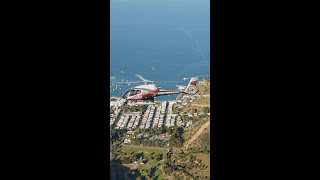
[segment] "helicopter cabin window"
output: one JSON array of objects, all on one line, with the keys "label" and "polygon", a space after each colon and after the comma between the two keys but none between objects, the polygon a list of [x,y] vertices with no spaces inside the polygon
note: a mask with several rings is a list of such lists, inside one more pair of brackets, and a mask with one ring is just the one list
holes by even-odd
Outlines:
[{"label": "helicopter cabin window", "polygon": [[130,96],[134,95],[134,90],[130,90],[129,94]]},{"label": "helicopter cabin window", "polygon": [[130,92],[130,96],[132,96],[138,94],[138,90],[131,90]]},{"label": "helicopter cabin window", "polygon": [[133,96],[141,93],[141,90],[131,90],[127,91],[126,93],[124,93],[123,97],[126,98],[129,96]]}]

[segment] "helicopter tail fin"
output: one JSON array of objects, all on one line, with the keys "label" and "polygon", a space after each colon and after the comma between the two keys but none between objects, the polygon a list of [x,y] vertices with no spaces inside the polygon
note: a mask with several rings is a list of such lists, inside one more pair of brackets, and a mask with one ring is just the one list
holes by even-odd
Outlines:
[{"label": "helicopter tail fin", "polygon": [[198,88],[196,85],[198,81],[198,77],[192,77],[189,82],[187,87],[184,92],[187,94],[193,95],[197,93],[199,89]]}]

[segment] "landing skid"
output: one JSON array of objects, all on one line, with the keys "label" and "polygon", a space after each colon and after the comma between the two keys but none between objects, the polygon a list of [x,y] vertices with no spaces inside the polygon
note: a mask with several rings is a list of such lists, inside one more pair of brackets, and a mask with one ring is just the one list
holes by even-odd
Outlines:
[{"label": "landing skid", "polygon": [[129,104],[127,105],[132,106],[147,105],[154,105],[157,104],[153,101],[141,101],[137,102],[133,101],[131,101],[127,103]]}]

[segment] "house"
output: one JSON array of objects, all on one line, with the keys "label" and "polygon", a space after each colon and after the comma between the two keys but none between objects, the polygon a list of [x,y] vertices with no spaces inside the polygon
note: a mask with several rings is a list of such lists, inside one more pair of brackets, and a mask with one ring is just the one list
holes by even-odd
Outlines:
[{"label": "house", "polygon": [[143,138],[142,132],[141,134],[138,134],[137,137],[139,139]]},{"label": "house", "polygon": [[134,132],[132,131],[127,131],[127,134],[130,135],[134,135]]},{"label": "house", "polygon": [[192,121],[188,121],[186,125],[187,128],[189,126],[192,125]]}]

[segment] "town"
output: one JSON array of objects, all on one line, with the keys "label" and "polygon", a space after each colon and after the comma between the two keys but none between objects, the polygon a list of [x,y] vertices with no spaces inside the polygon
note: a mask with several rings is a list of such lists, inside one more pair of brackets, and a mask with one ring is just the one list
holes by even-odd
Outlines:
[{"label": "town", "polygon": [[[148,105],[142,111],[132,112],[125,112],[121,109],[124,105],[125,101],[122,99],[114,97],[110,99],[113,99],[110,102],[110,127],[114,127],[113,126],[116,121],[118,117],[118,120],[113,129],[120,129],[133,130],[137,128],[144,129],[154,128],[156,127],[161,128],[162,126],[169,127],[173,127],[175,124],[179,127],[188,127],[193,121],[187,122],[182,122],[181,115],[186,115],[190,117],[205,114],[203,113],[194,113],[192,114],[183,112],[175,113],[173,111],[173,106],[175,105],[180,108],[187,106],[188,102],[192,102],[195,97],[199,97],[200,95],[189,96],[185,95],[181,100],[175,101],[166,101],[158,102],[154,105]],[[206,113],[209,115],[211,113]]]},{"label": "town", "polygon": [[199,89],[199,93],[193,95],[183,94],[179,94],[175,100],[159,101],[155,100],[153,104],[137,105],[128,105],[128,101],[123,98],[115,97],[110,97],[110,139],[111,179],[151,179],[156,177],[159,179],[176,179],[173,177],[179,177],[179,179],[209,179],[210,169],[210,137],[210,79],[208,77],[198,83]]}]

